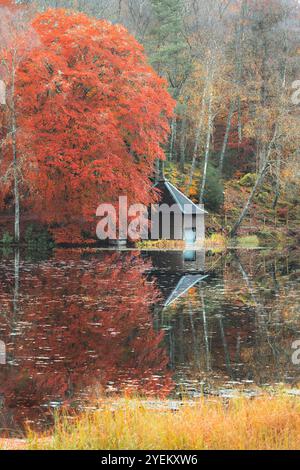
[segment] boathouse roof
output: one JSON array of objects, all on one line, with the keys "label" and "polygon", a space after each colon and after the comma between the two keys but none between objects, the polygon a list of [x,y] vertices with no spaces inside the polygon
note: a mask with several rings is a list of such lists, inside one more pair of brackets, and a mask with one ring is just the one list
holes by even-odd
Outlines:
[{"label": "boathouse roof", "polygon": [[204,209],[197,205],[177,188],[169,181],[163,178],[159,181],[153,186],[161,192],[161,197],[160,204],[166,204],[170,206],[177,204],[182,213],[185,214],[203,215],[207,213]]}]

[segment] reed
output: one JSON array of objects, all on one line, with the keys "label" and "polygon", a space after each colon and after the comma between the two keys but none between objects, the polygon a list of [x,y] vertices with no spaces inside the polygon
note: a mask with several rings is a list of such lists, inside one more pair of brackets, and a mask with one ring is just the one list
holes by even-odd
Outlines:
[{"label": "reed", "polygon": [[55,426],[51,435],[39,435],[29,430],[25,446],[29,449],[58,449],[147,450],[204,450],[223,449],[246,450],[255,449],[259,450],[270,449],[275,450],[300,449],[300,399],[283,395],[274,397],[265,396],[252,399],[238,398],[226,402],[220,399],[201,399],[194,403],[184,403],[175,411],[166,406],[159,409],[146,401],[135,399],[122,400],[118,403],[105,402],[98,411],[85,412],[77,417],[62,415],[56,417]]}]

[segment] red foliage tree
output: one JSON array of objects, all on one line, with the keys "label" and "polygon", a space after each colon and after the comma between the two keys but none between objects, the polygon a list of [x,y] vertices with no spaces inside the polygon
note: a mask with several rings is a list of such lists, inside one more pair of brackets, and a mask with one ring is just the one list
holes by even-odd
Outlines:
[{"label": "red foliage tree", "polygon": [[64,224],[74,221],[92,220],[99,202],[116,202],[119,195],[127,195],[130,202],[149,204],[154,196],[149,178],[153,173],[155,158],[164,158],[161,146],[167,139],[169,128],[169,121],[174,104],[166,89],[166,84],[147,63],[142,48],[125,28],[87,17],[83,14],[61,10],[50,10],[34,18],[33,27],[39,37],[40,44],[31,51],[19,67],[17,79],[19,144],[26,159],[23,178],[29,188],[31,208],[44,222]]}]

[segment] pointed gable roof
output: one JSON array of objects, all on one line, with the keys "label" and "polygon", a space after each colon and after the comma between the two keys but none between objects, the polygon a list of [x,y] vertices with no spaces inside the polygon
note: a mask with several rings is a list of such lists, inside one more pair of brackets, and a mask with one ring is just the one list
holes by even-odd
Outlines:
[{"label": "pointed gable roof", "polygon": [[177,204],[183,214],[187,214],[188,215],[192,214],[199,215],[203,215],[207,213],[204,209],[197,205],[192,201],[177,188],[171,183],[167,180],[163,179],[153,186],[162,192],[161,202],[170,205]]}]

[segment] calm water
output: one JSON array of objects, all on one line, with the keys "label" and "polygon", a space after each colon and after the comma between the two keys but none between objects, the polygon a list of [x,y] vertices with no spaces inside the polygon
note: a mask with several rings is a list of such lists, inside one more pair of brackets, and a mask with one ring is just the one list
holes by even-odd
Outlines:
[{"label": "calm water", "polygon": [[292,343],[300,338],[300,326],[299,259],[296,251],[281,253],[258,251],[234,251],[224,255],[217,254],[164,252],[142,253],[137,251],[117,252],[112,251],[80,252],[57,251],[53,256],[41,260],[26,254],[3,253],[0,259],[0,346],[0,426],[4,432],[21,430],[27,420],[36,426],[47,422],[53,408],[63,405],[71,407],[91,406],[97,396],[127,390],[133,390],[145,395],[165,397],[197,396],[201,393],[212,393],[228,396],[238,388],[248,394],[257,393],[258,388],[283,383],[295,387],[300,381],[300,367],[292,364]]}]

